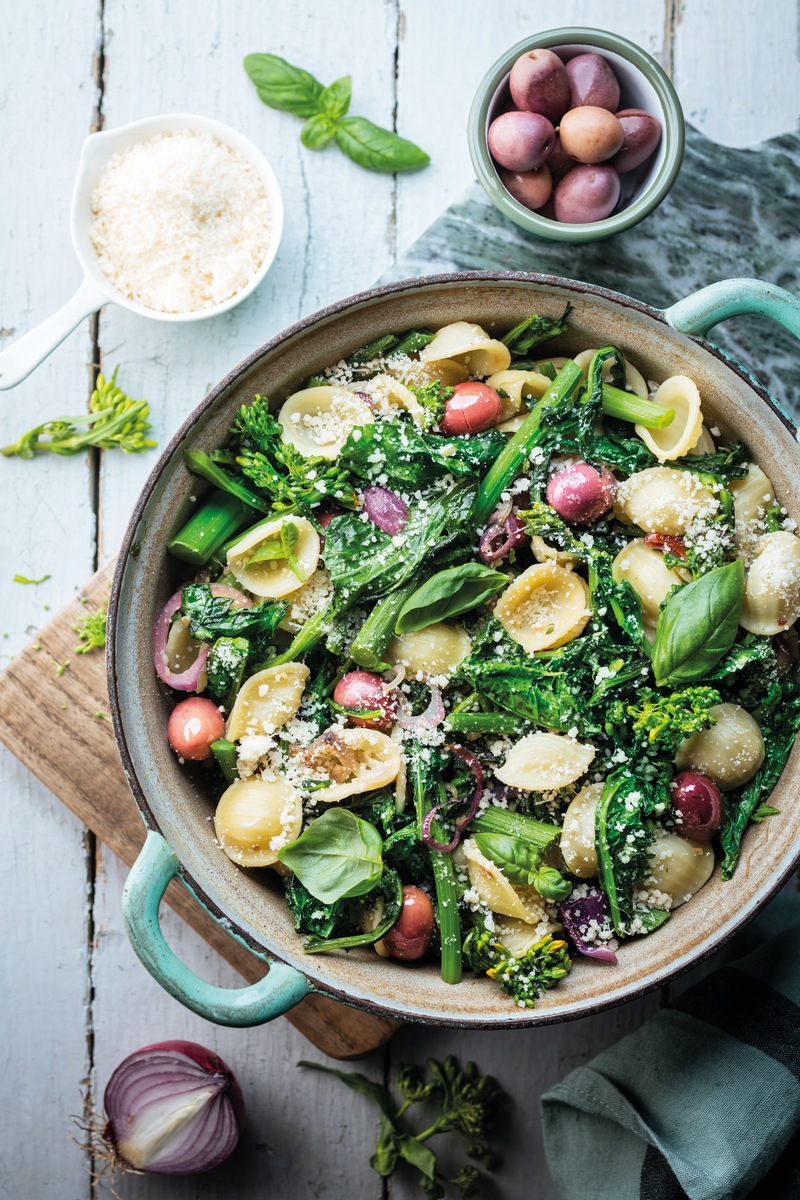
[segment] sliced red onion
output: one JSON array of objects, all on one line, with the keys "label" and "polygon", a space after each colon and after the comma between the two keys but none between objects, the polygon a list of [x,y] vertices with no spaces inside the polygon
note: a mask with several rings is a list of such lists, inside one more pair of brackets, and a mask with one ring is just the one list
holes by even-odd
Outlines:
[{"label": "sliced red onion", "polygon": [[211,646],[202,646],[197,658],[185,671],[175,674],[169,668],[167,659],[166,646],[172,617],[181,608],[182,594],[179,590],[170,599],[162,610],[155,624],[153,634],[154,664],[157,675],[163,681],[176,690],[193,691],[197,689],[199,677],[205,667]]},{"label": "sliced red onion", "polygon": [[357,391],[353,394],[357,396],[374,412],[374,402],[372,397],[367,393],[363,391]]},{"label": "sliced red onion", "polygon": [[662,551],[668,551],[677,557],[686,560],[687,556],[686,544],[683,537],[669,535],[658,533],[649,533],[645,535],[644,544],[649,547]]},{"label": "sliced red onion", "polygon": [[445,717],[445,711],[441,692],[437,686],[431,686],[430,690],[431,696],[429,704],[425,711],[418,716],[404,717],[398,713],[395,719],[402,728],[411,730],[437,726]]},{"label": "sliced red onion", "polygon": [[[488,563],[495,562],[507,556],[511,549],[526,543],[530,540],[523,523],[513,514],[509,514],[501,525],[493,521],[481,535],[479,550],[481,558]],[[493,544],[501,539],[498,547]]]},{"label": "sliced red onion", "polygon": [[464,832],[477,813],[483,790],[483,772],[480,763],[472,753],[456,745],[446,744],[445,748],[461,758],[474,773],[476,780],[476,786],[469,813],[456,822],[456,829],[450,843],[446,844],[435,841],[431,836],[430,831],[431,824],[441,810],[450,808],[451,804],[442,804],[430,809],[424,818],[421,831],[422,839],[429,848],[443,852],[450,852],[456,848]]},{"label": "sliced red onion", "polygon": [[140,1171],[174,1175],[199,1173],[215,1167],[229,1156],[237,1144],[244,1117],[243,1094],[232,1072],[218,1056],[193,1042],[169,1041],[146,1047],[127,1057],[113,1073],[105,1091],[104,1104],[108,1118],[103,1137],[113,1147],[118,1164]]},{"label": "sliced red onion", "polygon": [[210,585],[211,595],[215,597],[232,599],[235,608],[252,607],[254,602],[233,586],[221,583],[214,583]]},{"label": "sliced red onion", "polygon": [[608,905],[604,893],[597,891],[588,893],[584,898],[566,901],[560,905],[559,912],[565,928],[576,948],[581,954],[614,964],[618,963],[616,955],[607,945],[586,939],[585,933],[590,921],[595,919],[600,926],[608,924]]},{"label": "sliced red onion", "polygon": [[408,521],[409,509],[402,499],[393,492],[377,485],[367,487],[363,494],[365,508],[370,520],[381,530],[390,535],[399,534],[404,528]]}]

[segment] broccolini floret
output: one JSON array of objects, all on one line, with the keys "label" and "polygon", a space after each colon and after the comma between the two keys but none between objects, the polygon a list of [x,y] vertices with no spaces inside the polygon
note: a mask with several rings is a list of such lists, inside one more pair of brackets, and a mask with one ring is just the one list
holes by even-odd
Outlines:
[{"label": "broccolini floret", "polygon": [[643,691],[641,706],[629,705],[627,709],[628,715],[634,719],[633,731],[636,736],[647,737],[648,742],[657,743],[668,750],[675,749],[682,740],[715,724],[716,720],[709,711],[712,707],[721,703],[721,696],[715,689],[703,686],[685,688],[668,696],[660,695],[650,690]]},{"label": "broccolini floret", "polygon": [[464,953],[475,973],[485,973],[499,984],[503,992],[510,995],[520,1007],[533,1008],[537,999],[567,975],[572,966],[566,942],[547,935],[533,946],[520,958],[514,957],[494,934],[476,927],[468,935],[464,944]]},{"label": "broccolini floret", "polygon": [[83,618],[79,623],[72,627],[79,635],[79,643],[75,648],[75,652],[85,654],[96,648],[104,648],[106,641],[107,613],[104,609]]},{"label": "broccolini floret", "polygon": [[453,396],[455,390],[451,387],[442,385],[439,379],[423,385],[417,386],[408,384],[409,389],[414,393],[424,412],[423,424],[426,431],[437,429],[445,414],[445,402]]}]

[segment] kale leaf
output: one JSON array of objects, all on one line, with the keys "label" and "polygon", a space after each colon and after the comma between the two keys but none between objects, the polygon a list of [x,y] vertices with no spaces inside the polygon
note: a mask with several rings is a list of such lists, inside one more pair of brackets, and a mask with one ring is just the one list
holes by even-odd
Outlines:
[{"label": "kale leaf", "polygon": [[501,339],[511,353],[512,361],[526,358],[535,345],[560,335],[566,330],[567,320],[572,307],[569,302],[560,318],[555,319],[534,313],[514,327]]},{"label": "kale leaf", "polygon": [[595,814],[595,837],[600,883],[608,899],[611,919],[616,934],[623,936],[635,914],[634,892],[636,883],[648,874],[650,863],[650,848],[655,839],[655,832],[648,818],[664,810],[669,801],[667,778],[672,776],[671,764],[667,764],[666,774],[652,782],[633,775],[628,767],[620,767],[608,777]]},{"label": "kale leaf", "polygon": [[330,904],[324,904],[313,896],[295,875],[289,875],[286,881],[286,898],[288,906],[294,917],[296,930],[309,937],[326,940],[335,937],[345,936],[353,933],[358,928],[358,917],[364,897],[340,899]]},{"label": "kale leaf", "polygon": [[286,614],[289,604],[285,601],[264,602],[249,607],[235,608],[233,598],[212,596],[210,584],[190,583],[182,589],[182,613],[190,618],[189,635],[200,640],[212,642],[221,637],[236,638],[247,636],[256,639],[260,644],[269,643],[278,624]]},{"label": "kale leaf", "polygon": [[206,665],[208,693],[217,701],[224,704],[227,711],[231,709],[241,685],[244,671],[251,649],[249,639],[241,637],[237,638],[221,637],[216,640],[208,657]]},{"label": "kale leaf", "polygon": [[438,434],[421,433],[412,422],[399,420],[362,426],[352,432],[343,446],[338,462],[354,476],[368,482],[381,481],[396,489],[427,489],[447,476],[458,478],[480,474],[488,468],[506,443],[507,438],[496,430],[470,439],[445,438]]}]

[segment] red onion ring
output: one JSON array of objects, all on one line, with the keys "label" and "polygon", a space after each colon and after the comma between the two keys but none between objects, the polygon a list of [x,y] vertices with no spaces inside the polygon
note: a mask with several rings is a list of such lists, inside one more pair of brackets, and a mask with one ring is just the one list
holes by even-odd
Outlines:
[{"label": "red onion ring", "polygon": [[474,773],[476,780],[476,786],[469,813],[464,817],[459,819],[451,842],[446,844],[435,841],[430,834],[430,827],[438,812],[443,809],[449,809],[452,804],[440,804],[430,809],[424,818],[421,831],[422,839],[429,848],[442,852],[450,852],[456,848],[466,828],[476,815],[483,792],[483,774],[481,765],[473,754],[456,745],[446,744],[445,748],[461,758]]},{"label": "red onion ring", "polygon": [[[517,546],[525,544],[530,540],[523,523],[513,514],[509,514],[502,525],[492,522],[480,537],[479,552],[484,562],[489,563],[495,562],[507,556],[510,551]],[[492,545],[497,539],[505,538],[497,548]]]},{"label": "red onion ring", "polygon": [[367,393],[363,391],[355,391],[354,395],[358,396],[374,413],[374,402],[372,397]]},{"label": "red onion ring", "polygon": [[169,670],[166,660],[166,647],[171,619],[182,603],[182,594],[179,589],[168,601],[162,610],[155,624],[153,634],[154,664],[157,675],[164,682],[176,690],[193,691],[197,688],[200,674],[204,668],[210,651],[210,646],[203,646],[194,662],[183,672],[176,674]]},{"label": "red onion ring", "polygon": [[231,1154],[239,1139],[245,1108],[242,1092],[232,1072],[218,1056],[193,1042],[169,1041],[146,1047],[127,1057],[114,1071],[105,1091],[104,1104],[108,1118],[103,1137],[115,1149],[117,1161],[141,1171],[173,1175],[201,1173],[219,1164]]},{"label": "red onion ring", "polygon": [[431,686],[430,690],[431,696],[429,704],[425,711],[418,716],[405,718],[398,714],[395,718],[396,722],[404,729],[421,729],[438,725],[445,718],[445,711],[441,692],[438,687]]},{"label": "red onion ring", "polygon": [[560,905],[559,913],[569,936],[576,948],[581,954],[614,964],[618,963],[616,955],[608,946],[587,940],[581,930],[594,918],[601,926],[608,920],[608,907],[605,895],[599,891],[590,893],[581,899],[567,900]]},{"label": "red onion ring", "polygon": [[232,598],[235,608],[252,607],[254,602],[233,586],[221,583],[214,583],[210,585],[211,596],[225,598]]},{"label": "red onion ring", "polygon": [[408,521],[409,509],[402,499],[393,492],[377,485],[367,487],[363,494],[364,504],[368,517],[379,529],[390,535],[398,534],[404,529]]}]

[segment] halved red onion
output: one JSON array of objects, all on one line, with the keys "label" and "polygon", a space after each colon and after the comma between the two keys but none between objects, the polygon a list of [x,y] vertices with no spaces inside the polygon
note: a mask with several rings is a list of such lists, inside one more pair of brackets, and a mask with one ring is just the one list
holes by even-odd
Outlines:
[{"label": "halved red onion", "polygon": [[252,607],[254,602],[246,596],[238,589],[230,585],[219,583],[211,583],[210,588],[211,596],[223,598],[231,598],[235,608]]},{"label": "halved red onion", "polygon": [[434,840],[429,832],[431,824],[441,810],[450,808],[452,804],[442,804],[430,809],[424,818],[421,831],[422,839],[429,848],[443,852],[450,852],[456,848],[464,832],[477,813],[483,790],[483,770],[478,760],[471,752],[452,744],[446,744],[444,747],[462,759],[475,775],[476,785],[469,813],[465,816],[457,820],[454,834],[450,843],[446,844]]},{"label": "halved red onion", "polygon": [[400,533],[408,522],[409,510],[406,504],[393,492],[376,484],[367,488],[363,494],[364,504],[368,517],[379,529],[391,536]]},{"label": "halved red onion", "polygon": [[[479,548],[480,555],[484,562],[491,563],[506,557],[512,549],[520,545],[525,544],[530,540],[523,523],[513,514],[507,515],[502,525],[494,521],[495,514],[491,519],[492,523],[488,526],[481,536]],[[495,546],[498,539],[500,544]]]},{"label": "halved red onion", "polygon": [[105,1090],[104,1105],[108,1118],[103,1137],[114,1149],[118,1162],[140,1171],[174,1175],[200,1173],[218,1165],[230,1155],[237,1143],[244,1118],[244,1098],[234,1075],[221,1058],[196,1043],[177,1040],[164,1042],[143,1048],[126,1058],[115,1070]]},{"label": "halved red onion", "polygon": [[581,954],[614,964],[618,962],[613,950],[601,942],[587,939],[586,934],[592,919],[600,926],[608,925],[608,905],[604,893],[597,891],[588,893],[584,898],[564,901],[559,908],[561,919],[570,938],[577,949]]},{"label": "halved red onion", "polygon": [[425,711],[417,716],[405,717],[401,714],[396,715],[395,720],[403,729],[420,729],[430,727],[434,727],[444,720],[445,712],[441,691],[435,686],[431,686],[430,690],[431,696],[429,704]]},{"label": "halved red onion", "polygon": [[193,691],[198,687],[200,673],[204,670],[211,646],[204,646],[200,651],[196,660],[182,673],[174,673],[169,669],[166,650],[166,646],[172,617],[181,608],[182,594],[179,589],[167,602],[156,621],[153,632],[154,664],[157,675],[163,681],[176,690]]}]

